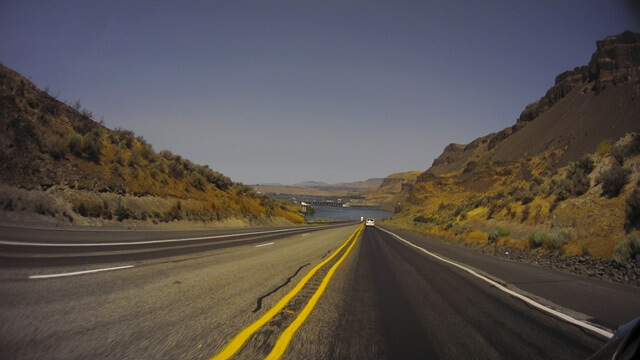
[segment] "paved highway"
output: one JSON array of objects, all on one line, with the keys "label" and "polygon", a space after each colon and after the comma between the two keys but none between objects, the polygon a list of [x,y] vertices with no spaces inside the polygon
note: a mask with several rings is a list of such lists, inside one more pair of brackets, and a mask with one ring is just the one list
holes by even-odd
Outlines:
[{"label": "paved highway", "polygon": [[[227,231],[222,233],[56,232],[52,235],[39,231],[12,229],[0,240],[0,359],[70,358],[145,359],[170,358],[207,359],[211,358],[260,359],[264,358],[307,359],[491,358],[584,359],[604,345],[610,330],[640,311],[640,291],[635,288],[598,281],[535,266],[502,260],[443,244],[412,234],[348,224],[321,229]],[[516,297],[525,294],[530,303]],[[58,244],[52,247],[33,244]],[[558,318],[569,313],[569,319]]]}]

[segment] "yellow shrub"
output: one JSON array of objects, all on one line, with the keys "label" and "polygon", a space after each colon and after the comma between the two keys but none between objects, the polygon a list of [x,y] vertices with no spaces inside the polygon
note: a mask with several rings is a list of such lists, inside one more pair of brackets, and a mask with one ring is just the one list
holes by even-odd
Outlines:
[{"label": "yellow shrub", "polygon": [[564,255],[567,256],[580,256],[584,255],[584,250],[582,246],[572,245],[565,245],[562,250]]},{"label": "yellow shrub", "polygon": [[611,144],[609,141],[605,140],[602,140],[597,146],[596,153],[601,156],[608,154],[611,150]]},{"label": "yellow shrub", "polygon": [[467,213],[467,219],[471,221],[483,220],[486,219],[489,209],[486,207],[479,207],[472,210]]},{"label": "yellow shrub", "polygon": [[473,245],[483,245],[487,243],[488,243],[488,235],[484,232],[473,229],[469,234],[465,235],[465,239],[466,243]]}]

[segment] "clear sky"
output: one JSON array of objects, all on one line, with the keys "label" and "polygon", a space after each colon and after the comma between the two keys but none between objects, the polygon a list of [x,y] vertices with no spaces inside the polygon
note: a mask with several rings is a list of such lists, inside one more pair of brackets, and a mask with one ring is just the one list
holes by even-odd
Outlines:
[{"label": "clear sky", "polygon": [[362,180],[401,171],[426,170],[449,142],[464,143],[514,124],[524,106],[542,97],[559,73],[587,63],[598,39],[627,30],[640,31],[640,18],[631,1],[368,1],[24,1],[0,0],[0,61],[67,101],[79,100],[110,128],[123,127],[147,138],[156,150],[169,149],[200,164],[206,164],[237,181],[248,183],[278,182],[287,184],[307,180],[333,182]]}]

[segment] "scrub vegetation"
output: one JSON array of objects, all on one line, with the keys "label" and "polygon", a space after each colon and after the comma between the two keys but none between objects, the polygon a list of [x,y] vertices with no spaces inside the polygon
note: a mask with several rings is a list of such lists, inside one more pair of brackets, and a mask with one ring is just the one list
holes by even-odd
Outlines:
[{"label": "scrub vegetation", "polygon": [[[555,156],[550,153],[532,157],[529,161],[487,166],[486,172],[488,188],[481,192],[473,192],[459,183],[456,174],[435,177],[429,176],[428,181],[415,182],[413,191],[408,194],[408,201],[402,204],[402,209],[391,221],[395,226],[415,230],[475,246],[498,245],[530,250],[536,252],[552,252],[564,255],[579,255],[590,254],[610,258],[617,243],[628,243],[627,236],[634,237],[640,225],[640,152],[636,148],[640,134],[631,134],[615,142],[613,148],[624,149],[622,165],[613,151],[588,154],[566,166],[550,171],[538,165]],[[617,252],[627,253],[633,246],[621,247]],[[520,177],[524,169],[527,173],[526,180]],[[618,261],[633,257],[617,256]]]},{"label": "scrub vegetation", "polygon": [[[0,201],[4,211],[32,211],[42,216],[42,220],[53,218],[59,221],[98,225],[113,222],[140,222],[151,224],[185,221],[216,223],[234,219],[250,224],[304,222],[304,217],[298,213],[294,204],[274,199],[256,192],[250,187],[234,181],[205,165],[198,165],[168,150],[156,151],[144,138],[129,130],[119,128],[112,130],[93,120],[93,113],[83,108],[79,102],[65,104],[52,97],[12,70],[0,65],[0,126],[5,129],[0,136],[0,180],[4,187]],[[28,191],[29,195],[17,189]]]}]

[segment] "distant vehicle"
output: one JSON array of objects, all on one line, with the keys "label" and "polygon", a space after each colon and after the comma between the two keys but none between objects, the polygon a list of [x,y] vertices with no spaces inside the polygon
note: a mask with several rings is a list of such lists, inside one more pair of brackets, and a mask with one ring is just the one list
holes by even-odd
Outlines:
[{"label": "distant vehicle", "polygon": [[365,226],[375,226],[375,222],[373,218],[367,218],[366,223],[365,221]]}]

